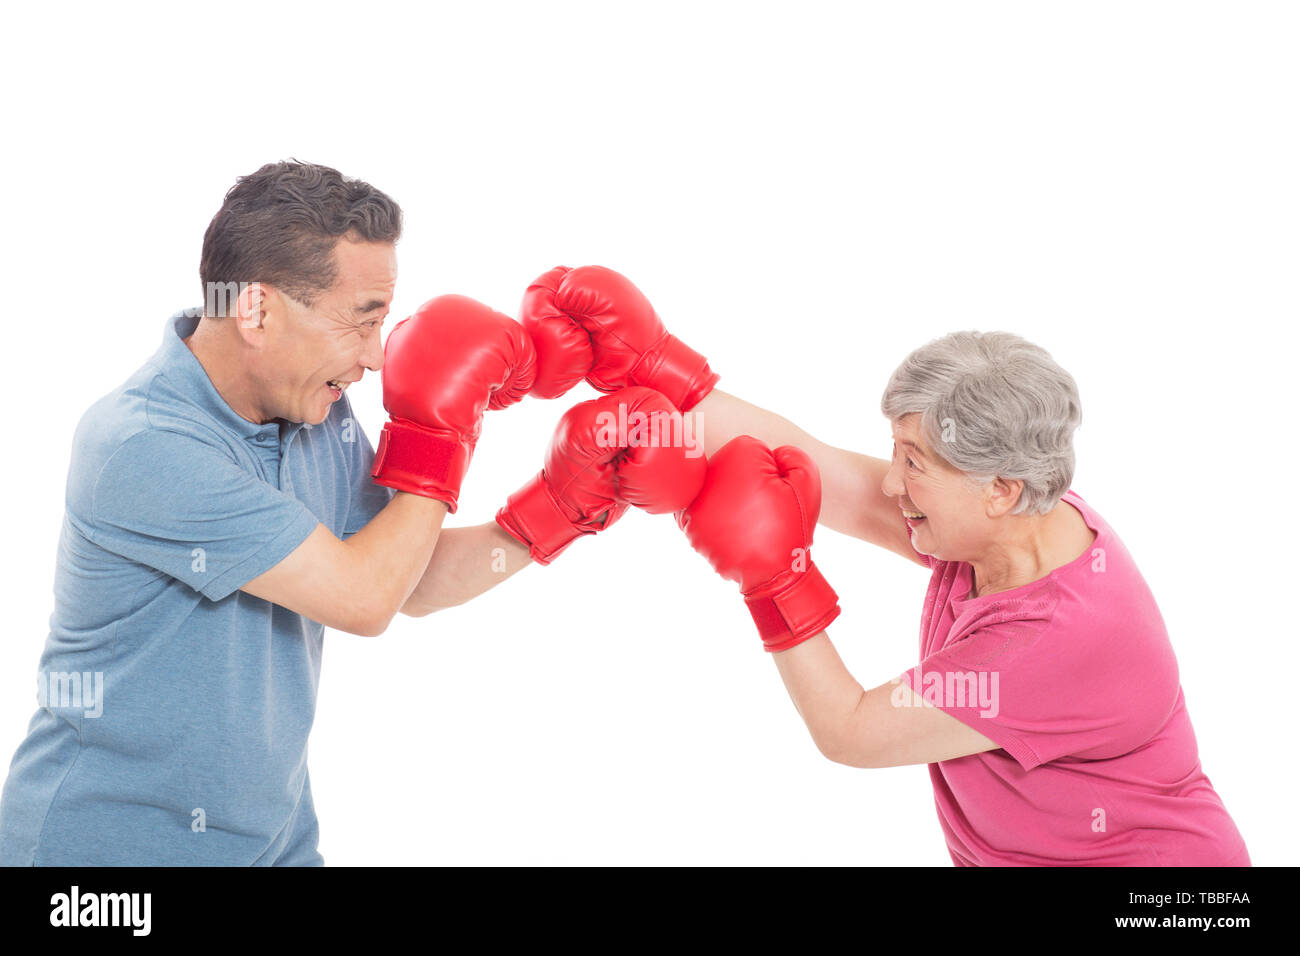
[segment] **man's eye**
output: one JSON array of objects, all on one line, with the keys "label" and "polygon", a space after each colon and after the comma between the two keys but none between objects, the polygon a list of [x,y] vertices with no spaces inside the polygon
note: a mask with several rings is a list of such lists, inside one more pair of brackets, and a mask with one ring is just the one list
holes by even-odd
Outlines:
[{"label": "man's eye", "polygon": [[910,457],[906,458],[906,462],[909,468],[916,469],[916,464]]}]

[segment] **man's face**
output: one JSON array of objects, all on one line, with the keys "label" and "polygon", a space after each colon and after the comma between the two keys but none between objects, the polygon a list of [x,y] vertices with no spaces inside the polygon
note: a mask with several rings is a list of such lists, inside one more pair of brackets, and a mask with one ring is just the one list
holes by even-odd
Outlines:
[{"label": "man's face", "polygon": [[340,238],[334,249],[337,272],[335,284],[310,307],[276,291],[270,306],[265,347],[260,359],[274,417],[313,424],[322,423],[347,386],[361,378],[366,370],[379,371],[384,363],[380,329],[390,309],[397,273],[395,250],[391,243],[356,242]]}]

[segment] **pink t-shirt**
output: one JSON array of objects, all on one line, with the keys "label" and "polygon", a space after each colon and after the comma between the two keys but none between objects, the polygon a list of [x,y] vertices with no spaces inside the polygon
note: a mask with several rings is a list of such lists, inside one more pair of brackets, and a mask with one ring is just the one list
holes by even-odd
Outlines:
[{"label": "pink t-shirt", "polygon": [[921,664],[901,676],[922,697],[996,742],[1002,748],[930,764],[937,809],[953,861],[958,865],[1100,865],[1123,866],[1250,865],[1244,841],[1200,765],[1195,737],[1185,705],[1175,656],[1157,604],[1125,546],[1099,515],[1071,491],[1063,497],[1098,536],[1083,555],[1039,580],[1012,590],[971,599],[972,565],[929,558],[932,573],[921,622]]}]

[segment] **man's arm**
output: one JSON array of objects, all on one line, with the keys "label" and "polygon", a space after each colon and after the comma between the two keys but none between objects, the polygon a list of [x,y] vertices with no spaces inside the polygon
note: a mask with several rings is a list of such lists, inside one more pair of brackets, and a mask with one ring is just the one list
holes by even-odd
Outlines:
[{"label": "man's arm", "polygon": [[380,635],[407,601],[428,567],[446,515],[456,509],[460,488],[478,438],[485,409],[507,407],[525,397],[535,378],[536,355],[527,333],[517,322],[471,299],[451,294],[433,298],[395,328],[384,345],[383,404],[389,414],[370,470],[374,482],[398,492],[378,514],[344,542],[319,523],[306,540],[276,566],[246,583],[241,589],[327,625],[364,636]]},{"label": "man's arm", "polygon": [[244,584],[243,591],[296,612],[332,628],[363,636],[376,636],[382,633],[413,592],[430,562],[448,506],[442,500],[401,492],[361,530],[346,541],[340,541],[323,525],[318,525],[303,543],[271,569]]},{"label": "man's arm", "polygon": [[779,672],[793,702],[821,753],[835,762],[859,768],[874,768],[937,762],[995,749],[1000,745],[939,708],[927,703],[904,683],[889,682],[866,692],[847,670],[825,631],[791,649],[773,654]]},{"label": "man's arm", "polygon": [[896,500],[884,494],[882,484],[890,462],[827,445],[781,416],[714,388],[695,408],[698,437],[707,455],[711,456],[723,445],[738,435],[751,435],[771,447],[793,445],[801,448],[813,458],[821,475],[822,503],[820,523],[832,529],[879,546],[926,566],[927,561],[913,549]]},{"label": "man's arm", "polygon": [[494,521],[479,526],[445,529],[440,535],[430,561],[417,584],[401,608],[402,613],[412,616],[423,616],[436,611],[462,604],[494,587],[532,562],[528,547],[516,540]]},{"label": "man's arm", "polygon": [[675,410],[665,397],[647,388],[627,388],[569,408],[557,426],[542,470],[509,498],[493,524],[447,530],[441,536],[425,574],[401,610],[415,617],[464,603],[500,583],[529,563],[549,564],[577,538],[606,529],[632,504],[654,514],[673,513],[689,505],[700,489],[707,467],[704,459],[683,448],[636,442],[628,435],[622,443],[609,441],[603,422],[623,409],[628,416],[665,414]]}]

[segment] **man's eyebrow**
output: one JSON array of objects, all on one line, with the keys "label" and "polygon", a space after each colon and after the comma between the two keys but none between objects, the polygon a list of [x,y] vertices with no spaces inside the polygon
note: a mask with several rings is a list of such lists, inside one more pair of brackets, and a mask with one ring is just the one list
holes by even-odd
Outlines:
[{"label": "man's eyebrow", "polygon": [[898,442],[905,448],[910,449],[920,457],[926,457],[922,449],[913,442],[904,440],[905,441]]},{"label": "man's eyebrow", "polygon": [[363,305],[357,306],[353,311],[358,314],[365,314],[387,308],[388,304],[385,300],[375,299]]}]

